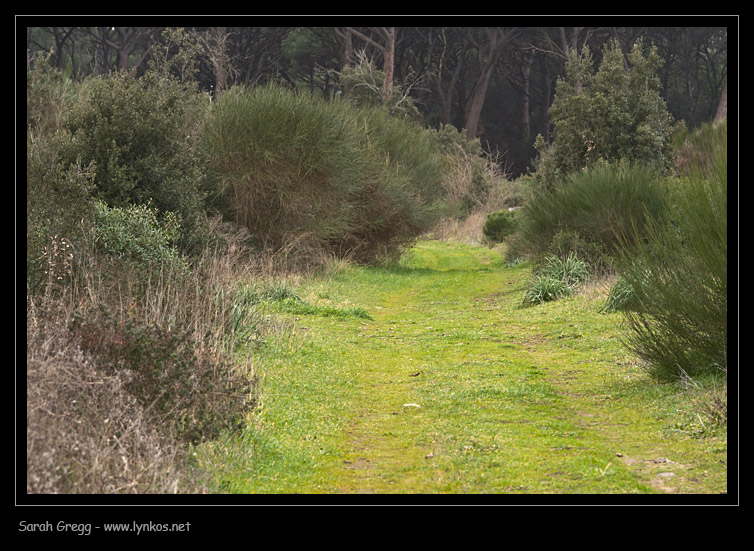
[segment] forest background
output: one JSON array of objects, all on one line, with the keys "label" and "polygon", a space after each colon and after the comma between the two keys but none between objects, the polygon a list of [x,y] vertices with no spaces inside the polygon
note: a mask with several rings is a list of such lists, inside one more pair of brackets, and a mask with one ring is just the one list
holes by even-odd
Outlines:
[{"label": "forest background", "polygon": [[[329,99],[344,92],[344,68],[356,65],[360,57],[371,60],[380,73],[374,81],[396,109],[409,109],[427,128],[450,124],[464,131],[468,139],[479,138],[485,150],[495,153],[507,175],[514,178],[532,169],[536,157],[535,138],[540,134],[546,143],[553,141],[550,111],[557,79],[563,76],[569,53],[589,49],[597,66],[608,41],[617,40],[625,57],[638,39],[655,45],[663,66],[659,72],[660,93],[671,115],[692,129],[713,118],[727,96],[727,26],[676,27],[660,26],[482,27],[185,27],[202,44],[204,52],[194,77],[203,91],[214,95],[237,84],[256,85],[273,81]],[[53,52],[51,62],[74,79],[125,69],[145,72],[158,44],[164,43],[163,27],[51,27],[26,27],[27,64],[41,52]],[[715,18],[704,17],[704,23],[715,22]],[[431,23],[444,19],[427,18]]]}]

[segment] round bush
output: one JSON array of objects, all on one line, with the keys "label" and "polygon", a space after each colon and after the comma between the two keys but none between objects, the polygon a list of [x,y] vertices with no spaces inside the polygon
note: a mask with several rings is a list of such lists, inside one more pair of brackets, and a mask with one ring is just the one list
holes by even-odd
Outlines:
[{"label": "round bush", "polygon": [[[571,252],[587,253],[591,261],[596,262],[600,255],[607,256],[614,254],[621,240],[629,240],[644,235],[647,217],[661,220],[666,214],[667,179],[649,165],[624,162],[609,163],[601,162],[587,170],[574,173],[561,181],[552,190],[544,190],[531,197],[517,214],[517,230],[530,255],[541,256],[549,251],[564,254]],[[562,250],[569,240],[578,246],[576,251]]]},{"label": "round bush", "polygon": [[392,253],[430,227],[439,168],[429,137],[420,126],[376,108],[355,107],[345,102],[329,102],[275,86],[251,89],[231,89],[217,101],[204,139],[212,155],[212,166],[230,215],[265,248],[300,253],[324,252],[367,262],[375,261],[380,255]]},{"label": "round bush", "polygon": [[515,211],[502,210],[494,212],[488,214],[486,221],[482,229],[483,234],[491,241],[497,243],[501,242],[515,230]]}]

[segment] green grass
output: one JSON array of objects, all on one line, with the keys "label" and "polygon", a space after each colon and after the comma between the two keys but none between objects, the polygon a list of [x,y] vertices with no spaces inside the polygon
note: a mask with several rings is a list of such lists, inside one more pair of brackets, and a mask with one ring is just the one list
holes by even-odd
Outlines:
[{"label": "green grass", "polygon": [[605,300],[593,291],[523,309],[521,299],[532,271],[529,263],[505,268],[501,255],[487,248],[424,240],[392,268],[343,267],[303,283],[295,291],[304,304],[368,312],[369,317],[319,315],[315,312],[277,310],[295,329],[260,350],[261,403],[243,434],[203,445],[196,450],[199,464],[213,475],[215,492],[239,493],[552,494],[590,494],[721,493],[727,490],[727,433],[725,427],[703,421],[693,397],[677,385],[655,385],[621,344],[621,315],[599,312]]}]

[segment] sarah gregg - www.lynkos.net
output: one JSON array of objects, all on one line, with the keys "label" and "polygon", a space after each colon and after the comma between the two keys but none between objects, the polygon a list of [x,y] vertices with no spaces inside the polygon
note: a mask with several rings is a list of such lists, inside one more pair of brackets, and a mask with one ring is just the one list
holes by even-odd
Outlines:
[{"label": "sarah gregg - www.lynkos.net", "polygon": [[137,534],[148,533],[190,532],[191,522],[179,523],[157,523],[153,522],[141,523],[135,521],[128,523],[103,523],[95,525],[91,523],[76,523],[61,521],[54,523],[48,521],[39,523],[35,523],[24,521],[19,521],[18,532],[63,533],[82,535],[91,535],[93,531]]}]

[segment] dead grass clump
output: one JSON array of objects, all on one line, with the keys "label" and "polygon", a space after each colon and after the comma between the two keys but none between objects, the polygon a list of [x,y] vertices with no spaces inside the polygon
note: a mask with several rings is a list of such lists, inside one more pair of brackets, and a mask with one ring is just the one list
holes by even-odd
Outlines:
[{"label": "dead grass clump", "polygon": [[127,390],[129,373],[121,371],[108,374],[97,368],[95,360],[69,339],[68,332],[63,323],[48,323],[43,326],[33,326],[28,335],[27,368],[27,493],[175,493],[179,491],[200,491],[200,483],[184,467],[185,451],[172,436],[161,432],[154,416]]}]

